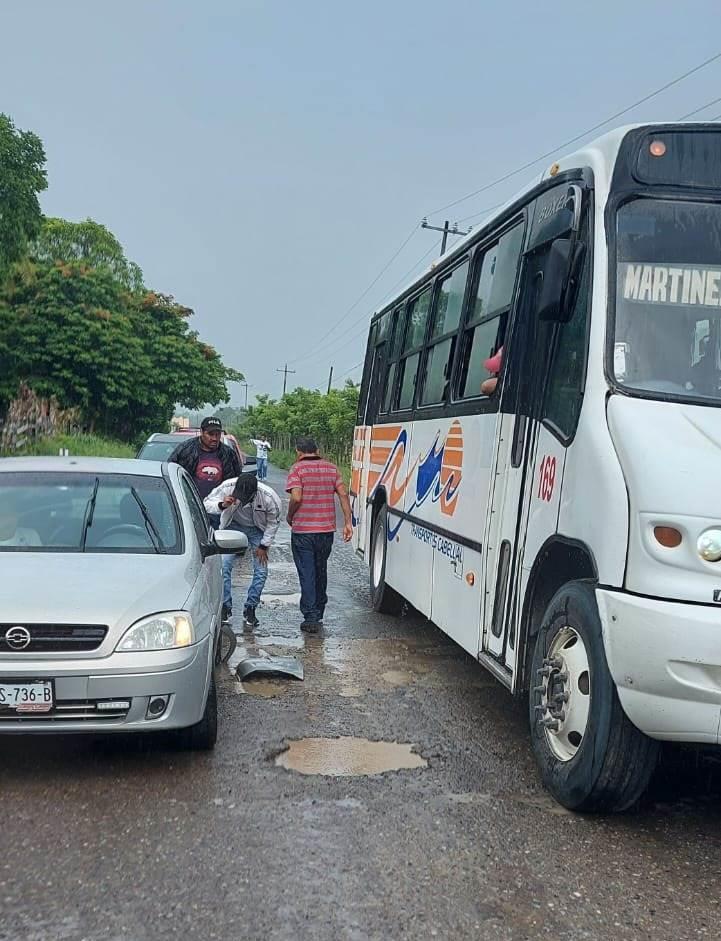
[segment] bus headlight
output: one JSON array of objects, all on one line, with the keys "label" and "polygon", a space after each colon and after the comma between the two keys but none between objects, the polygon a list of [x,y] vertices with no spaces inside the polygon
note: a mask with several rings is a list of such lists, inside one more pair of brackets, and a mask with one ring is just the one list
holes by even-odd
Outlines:
[{"label": "bus headlight", "polygon": [[699,556],[706,561],[711,562],[717,562],[721,560],[721,529],[710,529],[701,534],[698,540],[697,547]]}]

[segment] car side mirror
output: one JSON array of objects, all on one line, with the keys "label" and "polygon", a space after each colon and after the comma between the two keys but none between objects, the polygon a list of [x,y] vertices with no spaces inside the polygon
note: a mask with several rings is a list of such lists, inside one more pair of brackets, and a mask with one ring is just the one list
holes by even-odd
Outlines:
[{"label": "car side mirror", "polygon": [[548,322],[567,323],[572,316],[578,283],[585,253],[585,243],[574,239],[560,238],[554,240],[550,247],[543,271],[543,276],[537,303],[537,313],[539,320]]},{"label": "car side mirror", "polygon": [[246,534],[233,530],[219,530],[213,532],[211,541],[205,545],[203,551],[204,557],[221,554],[236,554],[243,555],[247,551],[248,545],[248,540]]}]

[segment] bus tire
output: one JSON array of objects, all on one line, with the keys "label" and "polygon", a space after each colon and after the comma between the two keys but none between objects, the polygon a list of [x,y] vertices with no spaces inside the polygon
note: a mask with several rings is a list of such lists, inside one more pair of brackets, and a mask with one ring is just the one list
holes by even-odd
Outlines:
[{"label": "bus tire", "polygon": [[404,601],[402,596],[386,583],[385,579],[388,541],[387,536],[387,508],[384,504],[379,510],[374,520],[371,544],[370,575],[370,584],[373,609],[380,613],[399,615],[403,611]]},{"label": "bus tire", "polygon": [[635,804],[646,789],[658,759],[659,744],[642,733],[630,722],[623,710],[606,660],[600,619],[592,582],[576,581],[563,586],[549,603],[536,639],[530,670],[529,716],[532,745],[544,785],[559,803],[573,811],[601,813],[621,812]]}]

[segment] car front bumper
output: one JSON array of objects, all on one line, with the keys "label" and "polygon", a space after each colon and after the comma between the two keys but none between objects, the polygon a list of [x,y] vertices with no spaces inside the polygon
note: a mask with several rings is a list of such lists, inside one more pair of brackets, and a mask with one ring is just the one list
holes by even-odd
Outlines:
[{"label": "car front bumper", "polygon": [[655,739],[713,744],[721,744],[721,611],[720,607],[650,599],[617,591],[599,589],[596,593],[601,620],[607,660],[623,708],[629,718],[642,732]]},{"label": "car front bumper", "polygon": [[[105,658],[68,660],[0,658],[0,681],[18,682],[49,679],[53,681],[55,702],[51,712],[18,714],[11,711],[0,711],[0,733],[58,733],[159,731],[187,727],[201,721],[213,664],[211,637],[207,636],[196,644],[184,649],[138,653],[114,653]],[[167,706],[158,718],[147,716],[150,699],[167,696]],[[127,708],[104,708],[114,703],[128,703]]]}]

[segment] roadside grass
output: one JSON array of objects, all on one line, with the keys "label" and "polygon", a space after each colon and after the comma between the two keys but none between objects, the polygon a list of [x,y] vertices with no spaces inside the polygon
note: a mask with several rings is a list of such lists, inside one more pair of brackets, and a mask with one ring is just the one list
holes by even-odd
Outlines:
[{"label": "roadside grass", "polygon": [[1,454],[3,457],[22,456],[57,456],[61,449],[68,449],[70,456],[84,456],[126,458],[134,458],[137,450],[130,445],[123,442],[88,434],[70,434],[38,439],[22,449]]}]

